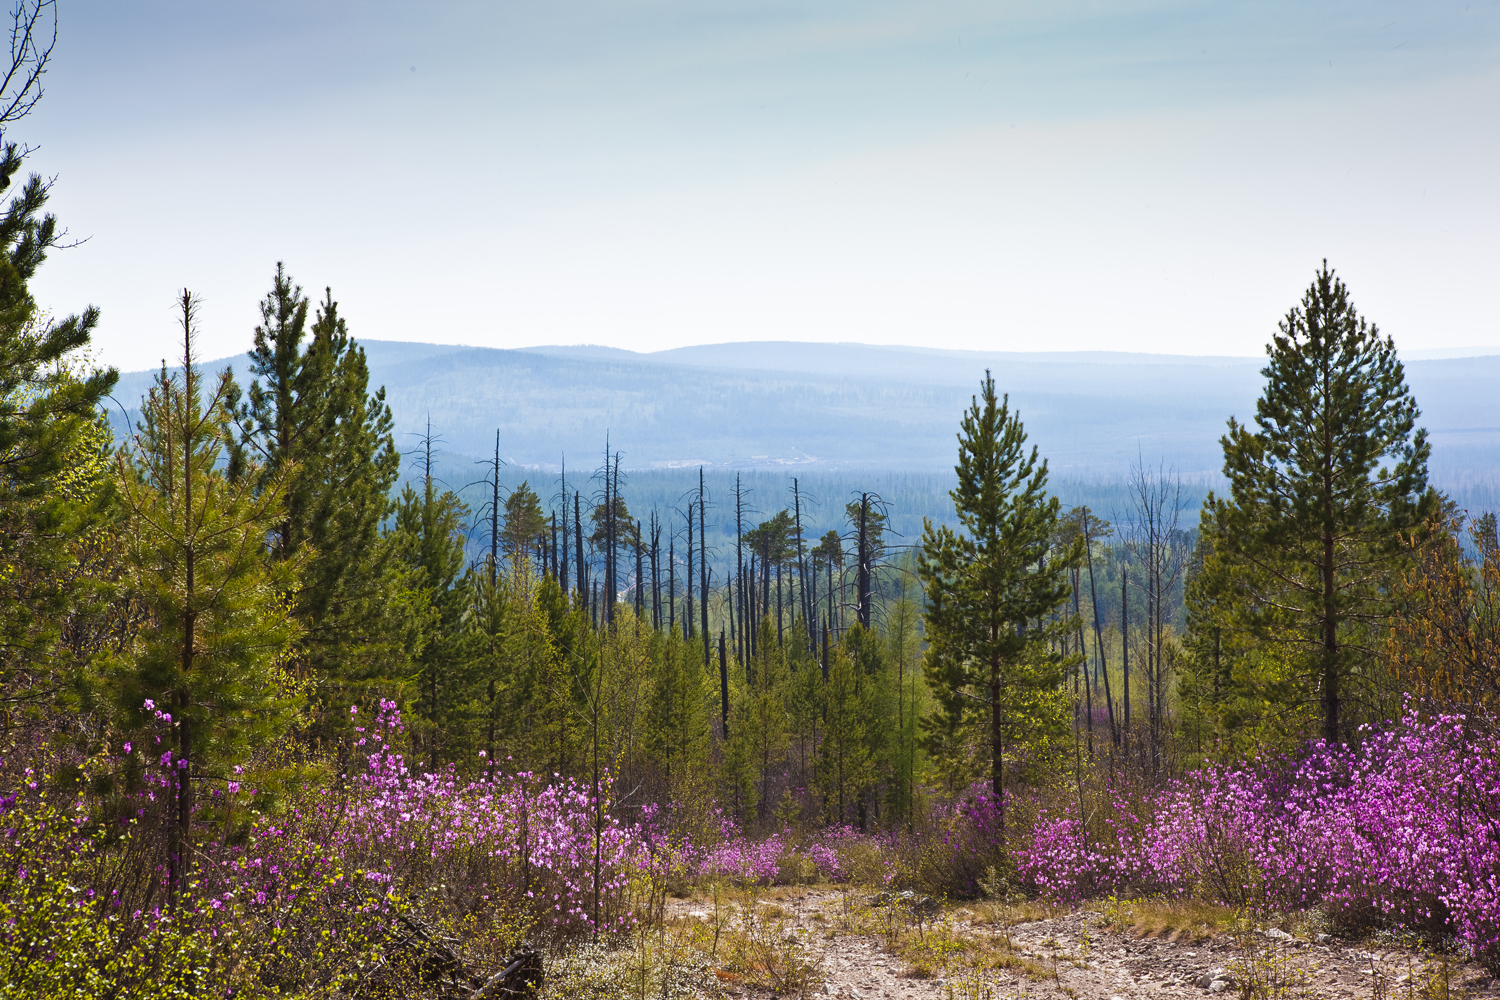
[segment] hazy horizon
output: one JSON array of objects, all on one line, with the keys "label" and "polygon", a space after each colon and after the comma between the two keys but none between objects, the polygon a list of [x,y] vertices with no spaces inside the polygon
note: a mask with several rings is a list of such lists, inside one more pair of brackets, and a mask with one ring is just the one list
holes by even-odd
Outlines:
[{"label": "hazy horizon", "polygon": [[57,316],[99,305],[98,357],[129,371],[171,355],[173,294],[185,286],[203,295],[204,356],[227,355],[247,344],[278,259],[314,298],[330,285],[356,337],[507,346],[595,343],[642,351],[746,340],[920,344],[970,350],[1103,350],[1255,356],[1325,258],[1348,282],[1359,310],[1411,351],[1500,344],[1500,324],[1486,291],[1500,267],[1500,190],[1491,177],[1500,152],[1500,4],[1361,3],[1221,5],[1175,0],[1120,5],[867,2],[488,4],[326,4],[263,0],[230,5],[64,0],[45,100],[9,134],[35,149],[28,166],[56,180],[50,207],[81,245],[52,255],[32,289]]}]

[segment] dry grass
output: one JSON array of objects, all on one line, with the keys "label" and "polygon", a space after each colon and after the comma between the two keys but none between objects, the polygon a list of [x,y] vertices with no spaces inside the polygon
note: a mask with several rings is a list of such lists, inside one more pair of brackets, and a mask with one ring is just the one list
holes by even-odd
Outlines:
[{"label": "dry grass", "polygon": [[1170,942],[1185,941],[1192,943],[1207,941],[1235,931],[1241,920],[1239,912],[1232,908],[1196,900],[1119,900],[1111,898],[1102,905],[1103,927],[1136,937],[1162,938]]},{"label": "dry grass", "polygon": [[639,927],[625,941],[584,945],[551,957],[541,1000],[680,1000],[721,996],[728,990],[748,986],[787,997],[806,998],[822,983],[822,955],[815,931],[796,925],[795,919],[764,890],[736,888],[719,884],[695,893],[696,915],[675,916],[657,924]]},{"label": "dry grass", "polygon": [[1053,961],[1019,952],[988,904],[946,910],[928,918],[903,905],[869,906],[866,896],[844,893],[830,917],[841,933],[874,937],[882,943],[886,952],[902,961],[911,979],[945,978],[955,996],[978,1000],[993,994],[997,974],[1005,972],[1039,980],[1056,978]]},{"label": "dry grass", "polygon": [[967,909],[973,913],[973,922],[1008,927],[1050,919],[1066,915],[1073,911],[1070,907],[1038,899],[971,904]]},{"label": "dry grass", "polygon": [[1392,966],[1373,961],[1372,1000],[1459,1000],[1470,995],[1470,991],[1458,984],[1459,967],[1452,955],[1442,953],[1434,955],[1412,955],[1401,965]]}]

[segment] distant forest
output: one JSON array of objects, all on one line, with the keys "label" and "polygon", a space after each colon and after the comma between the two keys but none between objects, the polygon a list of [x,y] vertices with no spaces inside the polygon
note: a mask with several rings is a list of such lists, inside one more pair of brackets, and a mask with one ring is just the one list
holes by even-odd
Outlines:
[{"label": "distant forest", "polygon": [[[726,502],[736,473],[741,474],[754,511],[769,515],[788,502],[794,476],[810,499],[809,522],[821,531],[834,526],[843,505],[857,490],[874,490],[888,503],[891,531],[907,545],[918,541],[924,516],[945,524],[951,517],[953,423],[987,365],[1017,406],[1052,472],[1052,489],[1064,503],[1122,517],[1130,505],[1125,482],[1133,465],[1161,468],[1180,478],[1192,511],[1222,480],[1219,440],[1228,417],[1250,418],[1263,381],[1261,359],[1106,353],[984,353],[842,344],[777,343],[708,345],[645,355],[593,346],[510,350],[360,340],[369,360],[371,386],[384,386],[394,416],[396,446],[407,453],[401,479],[415,478],[422,436],[431,428],[435,477],[477,509],[482,463],[492,461],[498,432],[505,490],[527,481],[544,502],[557,494],[563,465],[578,484],[602,465],[606,434],[620,457],[633,506],[668,514],[704,473],[711,513]],[[1500,356],[1406,362],[1407,377],[1433,444],[1432,479],[1460,507],[1476,513],[1500,509],[1500,414],[1492,390],[1500,381]],[[156,372],[122,374],[110,415],[118,438],[139,419],[139,403]],[[210,371],[229,366],[247,384],[245,356],[206,363]],[[725,551],[724,525],[710,517],[709,550]]]}]

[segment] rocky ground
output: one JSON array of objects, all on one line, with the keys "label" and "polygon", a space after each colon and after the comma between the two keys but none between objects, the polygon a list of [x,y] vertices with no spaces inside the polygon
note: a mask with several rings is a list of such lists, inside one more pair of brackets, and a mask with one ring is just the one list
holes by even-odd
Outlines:
[{"label": "rocky ground", "polygon": [[[1261,1000],[1301,997],[1413,1000],[1455,997],[1500,998],[1500,984],[1479,967],[1374,940],[1355,942],[1267,925],[1255,928],[1176,930],[1146,922],[1137,926],[1094,910],[1035,916],[1023,908],[976,905],[949,907],[924,915],[900,900],[893,906],[871,906],[873,897],[823,888],[789,888],[766,893],[755,905],[776,916],[785,940],[794,934],[818,969],[807,990],[824,997],[1001,1000],[1008,997],[1065,997],[1071,1000],[1115,1000],[1143,996],[1246,996]],[[673,900],[672,915],[708,922],[716,918],[701,900]],[[728,996],[753,998],[772,994],[770,990],[730,978],[723,985]]]}]

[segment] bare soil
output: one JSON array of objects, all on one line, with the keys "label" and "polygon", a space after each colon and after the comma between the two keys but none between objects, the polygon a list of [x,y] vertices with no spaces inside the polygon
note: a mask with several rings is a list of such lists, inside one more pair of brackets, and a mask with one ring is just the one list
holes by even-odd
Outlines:
[{"label": "bare soil", "polygon": [[[1358,943],[1329,937],[1308,940],[1271,926],[1247,934],[1122,931],[1108,927],[1101,912],[1083,910],[1011,924],[986,905],[948,906],[928,919],[869,906],[869,894],[792,886],[764,895],[762,905],[778,908],[821,960],[821,984],[811,988],[814,996],[858,998],[908,997],[929,1000],[998,1000],[1015,997],[1121,1000],[1141,996],[1250,997],[1259,1000],[1308,997],[1383,1000],[1445,1000],[1460,997],[1500,1000],[1500,983],[1479,966],[1370,940]],[[701,901],[671,900],[670,916],[710,920]],[[725,996],[750,998],[775,996],[771,991],[740,983],[725,983]]]}]

